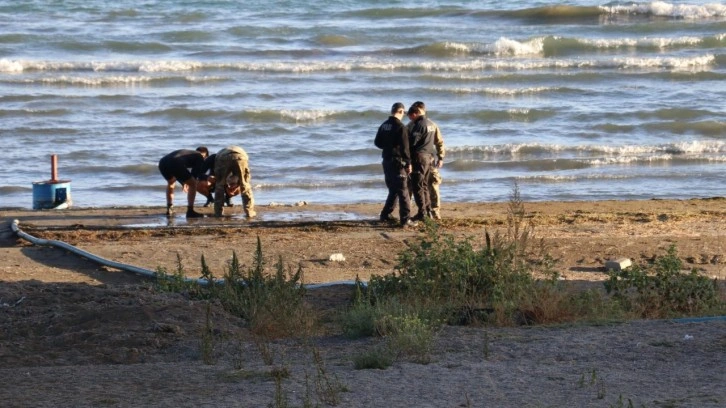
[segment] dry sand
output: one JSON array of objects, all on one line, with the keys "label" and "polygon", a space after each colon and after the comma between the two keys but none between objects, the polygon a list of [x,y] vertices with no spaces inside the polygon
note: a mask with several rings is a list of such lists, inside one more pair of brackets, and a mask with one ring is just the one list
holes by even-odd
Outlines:
[{"label": "dry sand", "polygon": [[[211,312],[216,335],[214,365],[203,364],[200,355],[201,333],[206,320],[206,304],[189,300],[182,295],[157,293],[144,277],[97,264],[62,249],[33,245],[9,232],[9,223],[16,218],[22,231],[40,238],[62,240],[103,258],[148,269],[177,270],[177,256],[189,277],[198,277],[202,254],[214,273],[221,274],[234,251],[245,266],[251,264],[258,237],[267,256],[303,269],[306,283],[337,282],[393,272],[397,253],[423,233],[419,230],[400,230],[376,222],[380,205],[306,206],[258,206],[259,218],[247,222],[235,206],[232,218],[185,221],[183,217],[167,222],[161,208],[119,208],[30,211],[4,209],[0,213],[0,407],[170,406],[263,407],[275,403],[275,383],[268,374],[275,367],[285,367],[290,373],[281,386],[291,406],[303,406],[306,399],[325,407],[315,384],[325,379],[340,386],[338,407],[535,407],[558,406],[594,407],[633,406],[726,407],[726,319],[640,321],[594,326],[493,328],[444,327],[438,335],[432,362],[426,365],[400,361],[385,370],[354,370],[352,356],[377,344],[381,339],[347,340],[334,333],[315,337],[310,345],[287,339],[268,344],[274,356],[274,366],[264,364],[260,351],[239,320],[215,306]],[[637,264],[656,258],[674,244],[686,266],[723,282],[726,278],[726,198],[717,199],[525,203],[528,216],[553,258],[562,277],[579,285],[599,286],[606,276],[602,267],[608,259],[627,257]],[[481,240],[485,231],[494,232],[506,227],[507,203],[446,204],[440,225],[443,232]],[[328,312],[345,307],[351,287],[338,285],[309,291],[309,299],[315,307]],[[324,358],[326,374],[322,377],[313,361],[313,350]],[[345,256],[345,262],[329,261],[331,253]]]}]

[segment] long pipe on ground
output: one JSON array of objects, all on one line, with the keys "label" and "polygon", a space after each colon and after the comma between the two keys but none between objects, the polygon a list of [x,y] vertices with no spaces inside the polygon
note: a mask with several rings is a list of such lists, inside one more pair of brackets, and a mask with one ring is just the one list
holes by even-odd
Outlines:
[{"label": "long pipe on ground", "polygon": [[[24,232],[20,229],[18,220],[13,220],[11,227],[14,233],[20,237],[36,245],[57,247],[67,250],[80,256],[100,264],[121,270],[138,274],[151,278],[172,278],[167,275],[163,275],[153,271],[131,265],[108,260],[78,248],[62,241],[54,240],[48,240],[35,237]],[[705,317],[685,318],[671,319],[675,322],[684,323],[691,323],[704,322],[718,320],[726,320],[726,316],[709,316]],[[313,289],[339,285],[355,285],[356,281],[338,281],[319,284],[303,285],[306,289]],[[185,282],[192,282],[204,286],[210,284],[209,280],[201,278],[196,279],[184,278]],[[218,284],[224,283],[223,278],[212,282]],[[366,286],[368,282],[361,282],[362,286]]]},{"label": "long pipe on ground", "polygon": [[[12,231],[19,237],[28,241],[35,245],[57,247],[68,251],[102,265],[125,271],[134,273],[154,279],[163,278],[171,279],[170,276],[161,274],[155,271],[106,259],[81,249],[62,241],[38,238],[26,233],[20,229],[18,220],[14,220],[11,224]],[[306,289],[313,289],[331,286],[342,285],[355,285],[355,281],[338,281],[319,284],[303,285]],[[198,284],[203,286],[207,286],[211,283],[220,284],[224,283],[224,279],[218,279],[211,282],[207,279],[203,278],[184,278],[185,282]],[[364,286],[367,284],[362,282]]]}]

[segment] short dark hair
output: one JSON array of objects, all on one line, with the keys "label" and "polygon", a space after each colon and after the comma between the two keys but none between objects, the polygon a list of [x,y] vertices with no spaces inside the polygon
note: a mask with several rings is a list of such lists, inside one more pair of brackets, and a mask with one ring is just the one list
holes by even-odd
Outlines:
[{"label": "short dark hair", "polygon": [[394,114],[401,110],[405,111],[405,106],[404,104],[400,102],[397,102],[393,104],[391,110],[391,114]]},{"label": "short dark hair", "polygon": [[424,102],[422,101],[416,101],[410,106],[414,106],[420,108],[424,110],[426,110],[426,107]]},{"label": "short dark hair", "polygon": [[421,114],[421,110],[418,106],[414,105],[412,105],[409,109],[407,113],[407,115],[416,114]]},{"label": "short dark hair", "polygon": [[208,148],[204,146],[200,146],[195,149],[196,151],[201,153],[206,156],[210,155],[209,154]]}]

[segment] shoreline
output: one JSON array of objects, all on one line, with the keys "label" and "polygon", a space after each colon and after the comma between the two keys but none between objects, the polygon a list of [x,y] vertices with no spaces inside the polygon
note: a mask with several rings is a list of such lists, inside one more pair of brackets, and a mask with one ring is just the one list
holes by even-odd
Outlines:
[{"label": "shoreline", "polygon": [[[562,201],[521,201],[527,214],[534,215],[549,215],[577,211],[605,213],[610,212],[654,211],[675,212],[700,211],[694,206],[701,206],[700,210],[726,211],[726,197],[715,196],[706,198],[666,199],[655,198],[638,200],[584,200]],[[60,223],[63,216],[71,215],[89,219],[100,218],[107,214],[109,226],[126,218],[140,218],[164,215],[165,206],[131,206],[90,207],[72,207],[58,210],[48,209],[39,210],[15,207],[0,207],[0,218],[17,217],[22,218],[56,220]],[[304,219],[311,221],[338,221],[342,219],[314,219],[315,213],[348,213],[358,216],[349,220],[363,221],[369,218],[375,221],[384,203],[319,204],[303,201],[289,204],[273,203],[254,206],[259,215],[250,222],[271,221],[286,221],[282,219],[266,219],[265,214],[296,213],[305,214]],[[481,202],[442,202],[442,210],[445,220],[482,217],[499,217],[506,213],[510,201],[485,201]],[[225,216],[221,220],[241,220],[241,206],[237,202],[233,208],[225,207]],[[213,223],[218,219],[212,218],[213,208],[197,205],[194,209],[206,215],[204,221]],[[185,219],[182,213],[175,215],[174,219]]]}]

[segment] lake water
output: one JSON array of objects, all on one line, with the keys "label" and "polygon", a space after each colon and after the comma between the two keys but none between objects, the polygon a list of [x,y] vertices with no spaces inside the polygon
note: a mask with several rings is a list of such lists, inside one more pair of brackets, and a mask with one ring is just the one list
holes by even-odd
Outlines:
[{"label": "lake water", "polygon": [[[386,194],[378,149],[372,143],[393,102],[426,101],[429,116],[441,126],[447,149],[441,190],[443,202],[507,201],[516,182],[525,201],[712,197],[725,195],[726,151],[726,4],[713,2],[477,1],[402,2],[365,0],[312,2],[302,1],[73,1],[53,2],[0,0],[0,133],[5,165],[0,168],[0,207],[32,208],[32,182],[50,179],[50,155],[58,155],[59,178],[71,181],[74,207],[163,206],[165,182],[157,170],[158,159],[172,150],[206,145],[212,152],[234,143],[249,153],[256,203],[383,203]],[[183,196],[177,194],[176,205],[183,205]]]}]

